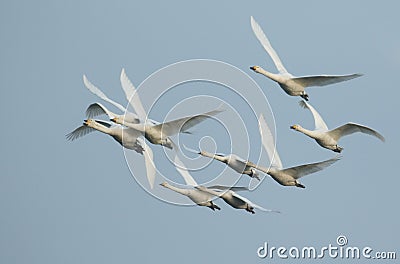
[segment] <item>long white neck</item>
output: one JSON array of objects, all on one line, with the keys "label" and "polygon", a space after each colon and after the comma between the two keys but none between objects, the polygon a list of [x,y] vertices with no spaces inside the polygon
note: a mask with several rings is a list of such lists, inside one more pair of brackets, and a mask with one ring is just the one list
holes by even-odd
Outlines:
[{"label": "long white neck", "polygon": [[259,67],[256,72],[257,72],[269,78],[274,81],[278,82],[279,83],[283,81],[283,79],[281,75],[280,74],[276,74],[269,72],[264,69],[260,67]]},{"label": "long white neck", "polygon": [[215,159],[216,160],[226,163],[227,161],[226,157],[222,157],[214,154],[209,153],[209,152],[202,151],[199,153],[203,156]]},{"label": "long white neck", "polygon": [[315,131],[313,131],[306,129],[302,127],[298,127],[297,130],[302,133],[312,138],[315,138],[317,134]]},{"label": "long white neck", "polygon": [[99,123],[95,122],[92,122],[88,124],[88,126],[101,132],[109,135],[114,136],[116,135],[115,130],[116,129],[112,129],[105,126]]},{"label": "long white neck", "polygon": [[176,192],[187,196],[188,194],[188,190],[186,189],[176,187],[169,184],[167,184],[163,186],[165,187]]}]

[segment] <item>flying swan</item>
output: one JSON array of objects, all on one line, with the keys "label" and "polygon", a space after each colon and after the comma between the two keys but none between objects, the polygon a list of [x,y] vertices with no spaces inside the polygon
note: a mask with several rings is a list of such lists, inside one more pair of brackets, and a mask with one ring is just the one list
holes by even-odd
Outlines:
[{"label": "flying swan", "polygon": [[297,181],[302,177],[322,170],[336,162],[340,159],[340,157],[336,157],[320,162],[309,164],[302,165],[284,169],[281,161],[275,146],[274,139],[271,132],[266,123],[263,115],[260,115],[259,120],[259,128],[263,145],[271,162],[270,168],[261,168],[259,169],[271,176],[275,181],[284,186],[294,186],[302,188],[306,187]]},{"label": "flying swan", "polygon": [[376,131],[368,127],[359,124],[353,123],[348,123],[331,130],[330,131],[322,118],[316,110],[308,103],[304,101],[299,101],[299,105],[310,110],[314,118],[315,126],[315,130],[312,131],[304,128],[299,125],[294,125],[290,127],[290,128],[300,132],[316,140],[317,143],[324,148],[326,148],[339,153],[343,150],[343,147],[338,146],[338,141],[341,137],[349,135],[358,132],[374,136],[384,142],[385,140],[383,136]]},{"label": "flying swan", "polygon": [[308,76],[296,77],[289,73],[283,65],[275,50],[272,47],[268,39],[259,25],[251,15],[251,26],[254,33],[259,41],[270,56],[279,72],[278,74],[272,73],[265,70],[259,66],[254,66],[250,67],[250,69],[265,76],[278,83],[283,90],[289,95],[294,96],[301,96],[303,99],[308,100],[308,96],[304,89],[308,87],[315,86],[323,86],[353,79],[362,76],[362,74],[338,75],[326,75]]},{"label": "flying swan", "polygon": [[257,171],[256,172],[257,167],[258,166],[250,161],[247,161],[234,154],[224,155],[226,154],[214,154],[204,151],[197,151],[189,148],[184,145],[183,145],[185,149],[193,153],[202,155],[202,156],[214,159],[223,163],[224,163],[231,168],[237,172],[241,174],[245,174],[260,181],[259,175]]}]

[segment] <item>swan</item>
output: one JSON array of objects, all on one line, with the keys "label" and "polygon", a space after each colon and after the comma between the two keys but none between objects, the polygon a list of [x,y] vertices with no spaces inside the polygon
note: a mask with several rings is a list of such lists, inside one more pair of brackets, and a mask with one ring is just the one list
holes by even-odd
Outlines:
[{"label": "swan", "polygon": [[189,148],[184,145],[184,148],[193,153],[202,155],[202,156],[211,158],[226,164],[231,168],[237,172],[241,174],[245,174],[260,181],[259,175],[257,171],[254,169],[257,169],[257,165],[249,161],[247,161],[234,154],[224,155],[226,154],[214,154],[204,151],[197,151]]},{"label": "swan", "polygon": [[316,140],[317,143],[324,148],[326,148],[339,153],[343,150],[343,147],[338,146],[338,141],[341,137],[349,135],[354,133],[359,132],[373,136],[379,139],[383,142],[386,141],[384,137],[376,131],[368,127],[359,124],[353,123],[347,123],[334,129],[329,130],[326,124],[322,118],[316,110],[308,103],[304,101],[299,101],[299,105],[310,110],[314,118],[315,126],[315,130],[312,131],[304,128],[299,125],[290,126],[290,128],[300,132]]},{"label": "swan", "polygon": [[144,149],[140,143],[137,139],[141,134],[137,131],[133,129],[125,128],[119,125],[112,125],[109,123],[104,121],[91,119],[84,120],[83,125],[77,128],[73,131],[66,135],[67,140],[73,141],[91,132],[96,130],[111,136],[119,143],[125,148],[134,150],[139,153],[143,154]]},{"label": "swan", "polygon": [[266,209],[256,204],[255,204],[246,198],[229,189],[224,191],[217,191],[212,189],[212,187],[198,186],[194,187],[199,190],[210,194],[220,198],[224,200],[227,204],[236,209],[243,209],[253,214],[255,214],[255,213],[254,209],[258,209],[264,212],[274,212],[279,213],[281,212],[269,209]]},{"label": "swan", "polygon": [[[217,109],[212,111],[196,115],[190,116],[185,117],[167,122],[156,125],[145,123],[135,124],[122,121],[122,124],[128,127],[136,130],[143,134],[147,140],[153,144],[156,144],[164,146],[170,149],[173,149],[175,144],[173,142],[169,137],[179,133],[191,133],[187,131],[187,130],[209,118],[223,111],[224,110]],[[120,122],[114,118],[110,120],[114,122]]]},{"label": "swan", "polygon": [[[125,94],[126,98],[133,107],[136,114],[129,111],[120,104],[110,99],[97,87],[90,82],[84,74],[83,79],[86,88],[93,93],[105,101],[111,103],[123,112],[123,115],[119,115],[112,112],[100,103],[91,104],[86,111],[86,115],[90,119],[101,114],[105,114],[109,116],[109,118],[115,120],[117,124],[121,124],[124,122],[128,122],[136,124],[144,121],[154,125],[159,124],[159,122],[146,118],[146,113],[135,87],[134,86],[127,76],[124,68],[122,68],[120,76],[120,80],[122,88]],[[154,166],[152,149],[142,140],[139,137],[138,140],[145,151],[144,156],[147,176],[151,189],[153,189],[156,171]],[[126,132],[131,130],[122,130]]]},{"label": "swan", "polygon": [[289,95],[294,96],[301,96],[303,99],[308,100],[308,96],[306,92],[305,93],[305,88],[313,86],[323,86],[353,79],[362,76],[362,74],[336,75],[326,75],[308,76],[296,77],[289,73],[283,65],[275,50],[272,47],[268,39],[259,25],[251,15],[251,26],[254,33],[259,41],[270,56],[279,72],[278,74],[272,73],[265,70],[259,66],[254,66],[250,67],[250,69],[269,78],[274,81],[278,83],[283,90]]},{"label": "swan", "polygon": [[[187,185],[194,187],[194,189],[190,189],[190,195],[196,195],[195,197],[201,196],[202,200],[206,197],[210,202],[213,197],[218,197],[224,200],[228,204],[234,208],[239,209],[243,209],[253,214],[255,213],[253,209],[258,209],[265,212],[279,212],[277,211],[269,210],[257,205],[250,201],[248,199],[237,194],[235,191],[241,191],[248,190],[248,187],[226,186],[211,186],[207,187],[199,185],[190,174],[178,156],[175,156],[175,166],[177,170],[181,175],[185,181]],[[188,195],[187,189],[184,189],[181,193],[185,195]],[[205,196],[210,194],[211,196]],[[220,191],[216,191],[216,189]],[[196,203],[200,205],[202,204]]]},{"label": "swan", "polygon": [[271,163],[270,168],[265,168],[259,167],[260,170],[266,173],[272,177],[276,181],[280,184],[284,186],[294,186],[302,188],[306,187],[297,180],[302,177],[322,170],[336,162],[341,158],[338,156],[324,161],[308,164],[293,167],[284,169],[278,153],[275,146],[274,139],[270,130],[262,114],[261,114],[259,118],[259,129],[261,136],[262,144],[266,151],[270,159]]}]

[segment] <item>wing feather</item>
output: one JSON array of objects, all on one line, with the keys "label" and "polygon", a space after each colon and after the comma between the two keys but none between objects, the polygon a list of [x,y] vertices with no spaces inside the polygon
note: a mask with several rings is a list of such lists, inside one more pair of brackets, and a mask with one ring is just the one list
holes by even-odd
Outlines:
[{"label": "wing feather", "polygon": [[303,100],[299,102],[299,105],[304,108],[307,108],[312,114],[314,118],[315,128],[315,130],[324,131],[328,131],[328,128],[326,124],[318,112],[308,103]]},{"label": "wing feather", "polygon": [[254,33],[259,41],[270,56],[274,62],[275,65],[279,72],[283,74],[288,73],[276,52],[273,48],[265,34],[260,26],[251,15],[251,26]]},{"label": "wing feather", "polygon": [[336,140],[339,140],[341,137],[349,135],[354,133],[359,132],[370,135],[376,137],[382,141],[383,141],[384,143],[385,139],[381,134],[374,130],[368,127],[358,124],[352,123],[348,123],[346,124],[341,126],[328,132],[329,135]]},{"label": "wing feather", "polygon": [[327,75],[313,76],[309,76],[297,77],[291,79],[303,87],[320,86],[324,86],[341,82],[346,81],[362,76],[362,74],[351,74],[349,75]]},{"label": "wing feather", "polygon": [[283,170],[281,171],[290,175],[295,179],[298,179],[302,177],[322,170],[340,160],[342,158],[339,156],[334,157],[334,158],[320,162],[309,164],[297,166],[289,168]]}]

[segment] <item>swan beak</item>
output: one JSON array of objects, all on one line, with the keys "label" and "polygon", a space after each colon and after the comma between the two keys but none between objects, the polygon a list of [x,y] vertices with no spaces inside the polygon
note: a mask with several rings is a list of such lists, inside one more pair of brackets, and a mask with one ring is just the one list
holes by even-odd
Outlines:
[{"label": "swan beak", "polygon": [[292,125],[291,127],[290,125],[290,129],[296,129],[296,126]]},{"label": "swan beak", "polygon": [[256,70],[255,66],[250,67],[251,70],[255,71]]},{"label": "swan beak", "polygon": [[88,123],[88,120],[84,120],[84,124],[83,122],[84,125],[88,125],[89,121]]},{"label": "swan beak", "polygon": [[116,118],[114,117],[115,118],[112,118],[109,120],[115,123],[116,122]]}]

